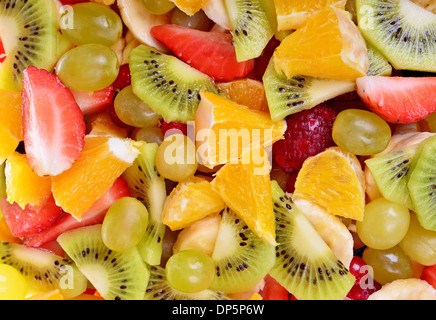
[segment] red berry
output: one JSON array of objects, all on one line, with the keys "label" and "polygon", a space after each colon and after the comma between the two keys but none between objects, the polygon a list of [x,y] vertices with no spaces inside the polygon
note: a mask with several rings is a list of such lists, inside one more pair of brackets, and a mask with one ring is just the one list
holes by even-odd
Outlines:
[{"label": "red berry", "polygon": [[273,145],[273,152],[274,158],[278,165],[285,171],[289,173],[296,173],[301,167],[304,161],[309,157],[317,154],[334,145],[332,137],[332,129],[336,116],[334,109],[327,107],[324,103],[309,110],[305,110],[289,116],[287,119],[287,129],[284,135],[284,139],[277,142]]},{"label": "red berry", "polygon": [[262,290],[259,291],[259,294],[262,296],[263,300],[289,300],[289,294],[287,290],[282,286],[273,278],[269,275],[267,275],[264,280],[265,280],[265,284]]},{"label": "red berry", "polygon": [[436,265],[431,265],[433,266],[426,266],[423,270],[422,274],[421,275],[421,279],[426,281],[436,289]]},{"label": "red berry", "polygon": [[351,274],[355,276],[356,280],[354,285],[347,295],[347,298],[353,300],[367,300],[369,296],[374,292],[380,289],[381,286],[371,278],[367,278],[371,275],[368,274],[369,270],[367,265],[363,259],[357,256],[354,256],[350,264],[349,270]]},{"label": "red berry", "polygon": [[293,173],[288,179],[286,186],[286,192],[289,193],[293,193],[295,190],[295,184],[297,177],[298,174],[297,173]]},{"label": "red berry", "polygon": [[119,74],[113,84],[114,87],[117,92],[121,91],[124,88],[130,85],[131,83],[131,76],[130,71],[129,64],[124,64],[120,66]]},{"label": "red berry", "polygon": [[161,130],[164,136],[170,135],[171,134],[180,133],[180,131],[185,135],[187,135],[187,125],[183,123],[177,122],[166,122],[163,120],[162,119],[161,126]]}]

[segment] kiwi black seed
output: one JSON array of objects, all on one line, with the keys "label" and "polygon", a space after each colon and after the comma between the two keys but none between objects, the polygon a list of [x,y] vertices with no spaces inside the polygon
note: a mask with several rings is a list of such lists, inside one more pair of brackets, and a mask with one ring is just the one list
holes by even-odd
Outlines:
[{"label": "kiwi black seed", "polygon": [[229,300],[229,298],[222,292],[209,289],[194,293],[187,293],[179,291],[173,288],[167,281],[164,268],[160,266],[150,266],[150,278],[145,294],[144,299],[147,300]]},{"label": "kiwi black seed", "polygon": [[[0,68],[1,87],[10,88],[22,89],[22,75],[24,70],[30,65],[49,70],[52,70],[56,60],[57,52],[57,9],[54,1],[44,0],[0,0],[0,25],[4,26],[5,34],[0,34],[7,53],[7,58]],[[6,81],[12,83],[2,83]]]},{"label": "kiwi black seed", "polygon": [[282,191],[277,182],[272,180],[272,190],[276,223],[276,240],[279,244],[276,248],[276,262],[269,274],[299,300],[323,300],[344,299],[355,282],[355,278],[344,265],[333,253],[302,212],[297,209],[290,198]]},{"label": "kiwi black seed", "polygon": [[275,69],[273,59],[271,59],[263,77],[264,86],[272,121],[278,121],[283,119],[288,115],[293,114],[306,109],[310,109],[323,102],[345,93],[350,92],[355,90],[355,84],[351,81],[339,81],[335,80],[319,79],[306,76],[295,76],[289,79],[283,74],[278,73]]},{"label": "kiwi black seed", "polygon": [[146,143],[142,148],[141,152],[131,167],[126,170],[123,175],[127,182],[132,196],[142,202],[147,208],[149,212],[149,222],[144,236],[137,246],[140,254],[144,261],[150,265],[158,265],[161,263],[162,249],[162,243],[165,233],[166,228],[162,221],[161,217],[166,197],[166,186],[165,179],[159,173],[156,168],[155,162],[156,154],[158,147],[157,143]]},{"label": "kiwi black seed", "polygon": [[200,102],[200,91],[208,91],[218,94],[220,91],[211,78],[197,70],[175,57],[159,52],[155,49],[145,45],[140,45],[131,52],[129,60],[129,64],[131,72],[132,87],[135,94],[145,102],[157,113],[161,115],[166,122],[176,121],[185,123],[194,120],[196,111]]},{"label": "kiwi black seed", "polygon": [[78,228],[68,231],[60,235],[57,240],[66,253],[76,264],[79,269],[97,290],[105,300],[142,300],[149,280],[150,272],[138,253],[136,247],[122,253],[111,250],[103,243],[101,232],[101,224]]},{"label": "kiwi black seed", "polygon": [[413,145],[403,149],[380,155],[373,157],[365,161],[365,162],[373,177],[380,192],[384,198],[393,202],[402,204],[410,209],[413,209],[407,185],[414,165],[416,163],[415,159],[417,153],[418,145]]},{"label": "kiwi black seed", "polygon": [[356,0],[356,8],[358,24],[360,30],[368,42],[379,50],[397,70],[408,70],[436,72],[436,15],[430,12],[408,0]]},{"label": "kiwi black seed", "polygon": [[224,1],[232,29],[231,32],[233,36],[233,44],[235,48],[238,61],[244,61],[259,57],[268,43],[270,39],[275,35],[268,18],[267,14],[260,0],[226,0]]},{"label": "kiwi black seed", "polygon": [[274,264],[275,260],[274,246],[265,242],[250,230],[244,221],[228,208],[223,211],[215,246],[212,255],[215,265],[215,278],[210,288],[227,293],[243,292],[251,289],[266,276]]},{"label": "kiwi black seed", "polygon": [[413,208],[422,227],[428,230],[436,231],[436,137],[432,136],[422,142],[418,152],[416,163],[409,179],[408,186]]},{"label": "kiwi black seed", "polygon": [[73,261],[35,248],[31,248],[20,244],[5,242],[0,242],[0,263],[6,264],[11,266],[18,270],[25,278],[31,289],[36,292],[58,289],[65,298],[72,298],[84,292],[87,287],[87,279],[77,268]]},{"label": "kiwi black seed", "polygon": [[367,48],[369,60],[370,65],[367,74],[369,76],[391,76],[392,74],[392,67],[388,61],[375,47],[368,43],[367,44]]}]

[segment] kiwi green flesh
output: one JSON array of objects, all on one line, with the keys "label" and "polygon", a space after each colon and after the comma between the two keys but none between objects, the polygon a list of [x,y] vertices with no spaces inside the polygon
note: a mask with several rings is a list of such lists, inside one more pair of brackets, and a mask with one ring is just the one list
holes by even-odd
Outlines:
[{"label": "kiwi green flesh", "polygon": [[436,231],[436,137],[432,136],[424,141],[414,168],[410,176],[408,183],[408,188],[413,207],[419,221],[423,228],[429,230]]},{"label": "kiwi green flesh", "polygon": [[251,289],[266,276],[274,264],[275,260],[274,246],[266,243],[249,229],[245,222],[229,209],[223,211],[215,246],[212,255],[215,265],[215,278],[210,288],[227,293],[245,292]]},{"label": "kiwi green flesh", "polygon": [[162,222],[161,217],[166,197],[166,187],[164,178],[158,172],[155,164],[155,160],[158,147],[157,143],[146,143],[142,148],[140,154],[134,162],[133,165],[126,170],[123,175],[127,182],[132,196],[142,202],[147,208],[150,214],[149,218],[149,222],[144,236],[137,246],[140,254],[144,261],[150,265],[158,265],[161,263],[162,249],[162,242],[165,232],[165,226]]},{"label": "kiwi green flesh", "polygon": [[76,264],[79,269],[88,279],[105,300],[142,300],[149,279],[150,273],[135,247],[123,253],[113,251],[106,247],[102,240],[101,231],[101,225],[93,225],[68,231],[60,235],[57,240],[61,246],[68,255]]},{"label": "kiwi green flesh", "polygon": [[432,72],[436,71],[436,15],[418,6],[410,1],[396,0],[356,0],[357,15],[358,25],[362,33],[368,42],[375,47],[385,56],[395,69],[400,70],[408,70]]},{"label": "kiwi green flesh", "polygon": [[279,244],[276,248],[276,262],[269,274],[299,300],[343,300],[356,281],[354,277],[333,253],[301,211],[296,208],[289,197],[280,188],[276,181],[272,181],[272,188],[276,226],[276,239]]},{"label": "kiwi green flesh", "polygon": [[201,99],[200,94],[201,91],[207,91],[218,94],[219,90],[211,78],[173,56],[167,55],[145,45],[140,45],[131,52],[129,62],[133,92],[141,99],[149,105],[155,112],[159,114],[168,122],[174,121],[186,123],[195,119],[195,114]]},{"label": "kiwi green flesh", "polygon": [[5,242],[0,242],[0,251],[1,263],[10,265],[18,270],[25,278],[30,288],[34,291],[46,291],[58,289],[65,298],[71,298],[77,296],[85,291],[88,283],[86,277],[78,270],[73,261],[35,248],[30,248],[20,244]]},{"label": "kiwi green flesh", "polygon": [[[0,79],[4,82],[14,82],[12,83],[0,83],[0,87],[21,89],[23,71],[29,66],[34,66],[51,71],[57,59],[57,18],[56,7],[54,1],[20,0],[0,0],[0,36],[6,51],[7,56],[6,63],[1,65],[0,70]],[[8,79],[11,74],[12,79]]]},{"label": "kiwi green flesh", "polygon": [[295,76],[289,79],[283,74],[278,73],[274,67],[273,59],[271,59],[263,77],[263,81],[267,100],[271,117],[273,121],[279,121],[290,115],[306,109],[310,109],[321,103],[338,96],[355,90],[355,83],[351,81],[342,81],[323,79],[319,79],[306,76]]},{"label": "kiwi green flesh", "polygon": [[224,1],[232,29],[231,33],[233,36],[233,44],[235,48],[237,60],[240,62],[245,61],[259,57],[268,43],[270,39],[275,35],[265,9],[262,5],[260,0],[226,0]]},{"label": "kiwi green flesh", "polygon": [[365,163],[370,171],[373,178],[381,194],[388,200],[403,205],[412,210],[413,208],[407,185],[410,175],[413,170],[412,165],[419,146],[415,145],[394,152],[382,155],[376,156],[365,161]]},{"label": "kiwi green flesh", "polygon": [[387,59],[373,46],[367,43],[367,48],[369,60],[369,68],[367,74],[367,76],[391,76],[392,74],[392,67],[389,63]]},{"label": "kiwi green flesh", "polygon": [[207,289],[199,292],[193,293],[187,293],[179,291],[173,288],[167,281],[164,268],[159,266],[150,266],[150,279],[144,296],[144,300],[230,300],[223,292]]}]

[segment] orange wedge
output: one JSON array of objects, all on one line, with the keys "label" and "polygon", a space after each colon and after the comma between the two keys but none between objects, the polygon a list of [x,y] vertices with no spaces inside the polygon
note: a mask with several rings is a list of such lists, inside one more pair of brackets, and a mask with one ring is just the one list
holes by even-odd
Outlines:
[{"label": "orange wedge", "polygon": [[309,17],[305,25],[285,38],[276,50],[273,56],[275,68],[279,72],[283,73],[289,78],[296,75],[300,75],[311,76],[317,78],[351,81],[355,80],[359,77],[366,75],[369,67],[369,60],[365,41],[356,25],[352,21],[346,11],[333,7],[327,7],[327,8]]},{"label": "orange wedge", "polygon": [[172,191],[166,200],[162,216],[163,222],[166,225],[172,230],[180,230],[209,215],[220,212],[225,208],[225,204],[221,198],[212,188],[210,183],[206,179],[198,177],[193,177],[178,184]]},{"label": "orange wedge", "polygon": [[22,101],[20,92],[4,90],[0,90],[0,164],[2,164],[6,159],[18,146],[19,142],[23,140],[23,131],[21,111]]},{"label": "orange wedge", "polygon": [[345,151],[337,147],[332,147],[323,152],[306,160],[298,174],[295,185],[295,190],[293,196],[294,201],[305,200],[322,208],[330,214],[356,220],[363,220],[365,201],[365,185],[364,174],[359,161],[354,154]]},{"label": "orange wedge", "polygon": [[56,289],[51,291],[38,293],[26,298],[26,300],[64,300],[64,298],[60,292]]},{"label": "orange wedge", "polygon": [[80,156],[73,164],[71,168],[56,176],[52,177],[52,191],[57,205],[67,212],[73,215],[76,219],[80,220],[82,215],[112,186],[114,182],[133,162],[140,153],[140,149],[143,143],[134,141],[129,139],[122,139],[114,136],[101,134],[103,135],[87,135],[85,138],[85,144]]},{"label": "orange wedge", "polygon": [[306,21],[309,16],[322,10],[328,6],[335,6],[344,9],[347,1],[345,0],[274,0],[274,2],[276,9],[278,28],[279,31],[297,29],[303,25]]},{"label": "orange wedge", "polygon": [[283,135],[286,129],[286,122],[282,121],[276,122],[272,121],[269,114],[258,110],[253,110],[246,106],[240,105],[229,99],[209,92],[203,92],[201,95],[201,102],[197,110],[195,120],[196,142],[197,152],[199,163],[208,168],[212,168],[218,165],[228,163],[237,163],[243,154],[254,148],[264,148],[270,146],[275,142],[283,138]]},{"label": "orange wedge", "polygon": [[190,16],[194,14],[204,7],[209,0],[171,0],[179,9]]}]

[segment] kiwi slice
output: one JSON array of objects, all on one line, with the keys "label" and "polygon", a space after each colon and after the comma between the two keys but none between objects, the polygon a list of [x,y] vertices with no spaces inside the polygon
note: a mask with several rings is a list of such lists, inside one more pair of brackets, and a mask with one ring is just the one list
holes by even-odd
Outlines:
[{"label": "kiwi slice", "polygon": [[393,202],[401,204],[413,210],[412,204],[407,186],[410,175],[412,173],[418,148],[418,145],[412,145],[412,146],[390,153],[373,157],[365,161],[376,183],[379,190],[383,197]]},{"label": "kiwi slice", "polygon": [[200,91],[207,91],[218,94],[219,90],[215,83],[211,78],[197,70],[175,57],[164,54],[151,47],[145,45],[141,45],[132,50],[129,58],[129,62],[133,92],[141,99],[145,102],[157,113],[161,115],[168,122],[174,121],[186,123],[195,119],[195,113],[200,102]]},{"label": "kiwi slice", "polygon": [[251,231],[243,220],[233,212],[227,208],[223,211],[215,246],[212,255],[215,265],[216,272],[214,280],[210,288],[227,293],[243,292],[252,288],[267,275],[270,270],[275,263],[274,246],[265,242]]},{"label": "kiwi slice", "polygon": [[147,288],[145,292],[144,300],[230,300],[225,294],[219,291],[208,289],[199,292],[193,293],[187,293],[179,291],[173,288],[167,281],[165,273],[165,269],[159,266],[150,266],[150,279]]},{"label": "kiwi slice", "polygon": [[276,232],[278,245],[276,249],[276,262],[269,274],[299,300],[323,300],[344,299],[355,282],[355,278],[334,254],[307,219],[304,214],[295,207],[292,201],[282,190],[277,182],[272,180],[272,190],[276,223]]},{"label": "kiwi slice", "polygon": [[367,74],[369,76],[391,76],[392,74],[392,67],[389,63],[387,59],[374,47],[371,44],[367,43],[367,48],[369,60],[369,68]]},{"label": "kiwi slice", "polygon": [[352,81],[342,81],[323,79],[319,79],[306,76],[294,76],[289,79],[283,74],[277,72],[274,66],[273,58],[271,59],[263,77],[265,92],[272,120],[277,121],[284,119],[288,115],[293,114],[306,109],[310,109],[321,103],[340,95],[355,90],[355,83]]},{"label": "kiwi slice", "polygon": [[434,40],[436,36],[436,15],[430,12],[408,0],[356,0],[356,8],[358,24],[360,30],[368,42],[379,50],[397,70],[408,70],[436,72],[436,43]]},{"label": "kiwi slice", "polygon": [[166,198],[167,197],[165,180],[158,172],[155,165],[155,160],[158,147],[157,143],[146,143],[142,148],[141,152],[131,167],[126,170],[123,175],[127,182],[132,196],[144,203],[149,212],[149,222],[144,236],[137,246],[140,254],[144,261],[150,265],[158,265],[161,263],[162,249],[162,241],[164,237],[166,227],[162,222],[161,216]]},{"label": "kiwi slice", "polygon": [[103,242],[101,232],[101,225],[97,224],[68,231],[60,235],[57,240],[69,257],[74,260],[78,268],[98,291],[105,300],[142,300],[149,280],[150,273],[135,247],[125,252],[121,253],[110,250]]},{"label": "kiwi slice", "polygon": [[408,188],[413,207],[413,208],[422,227],[428,230],[436,231],[436,150],[436,136],[433,136],[422,142],[419,149],[416,164],[410,176],[408,184]]},{"label": "kiwi slice", "polygon": [[0,87],[4,89],[17,90],[21,90],[22,86],[22,75],[24,70],[30,65],[51,71],[57,59],[57,9],[54,1],[50,0],[0,0],[0,36],[6,52],[7,56],[6,60],[0,66]]},{"label": "kiwi slice", "polygon": [[270,40],[274,35],[274,31],[272,27],[274,23],[269,21],[268,18],[267,10],[271,10],[271,6],[265,7],[262,0],[226,0],[224,1],[232,29],[231,33],[233,37],[233,43],[238,61],[245,61],[259,57]]},{"label": "kiwi slice", "polygon": [[46,291],[58,289],[65,298],[72,298],[79,295],[85,291],[88,283],[87,279],[77,268],[73,261],[42,250],[28,247],[20,244],[5,242],[0,242],[0,258],[1,263],[7,264],[17,269],[26,279],[32,291]]}]

